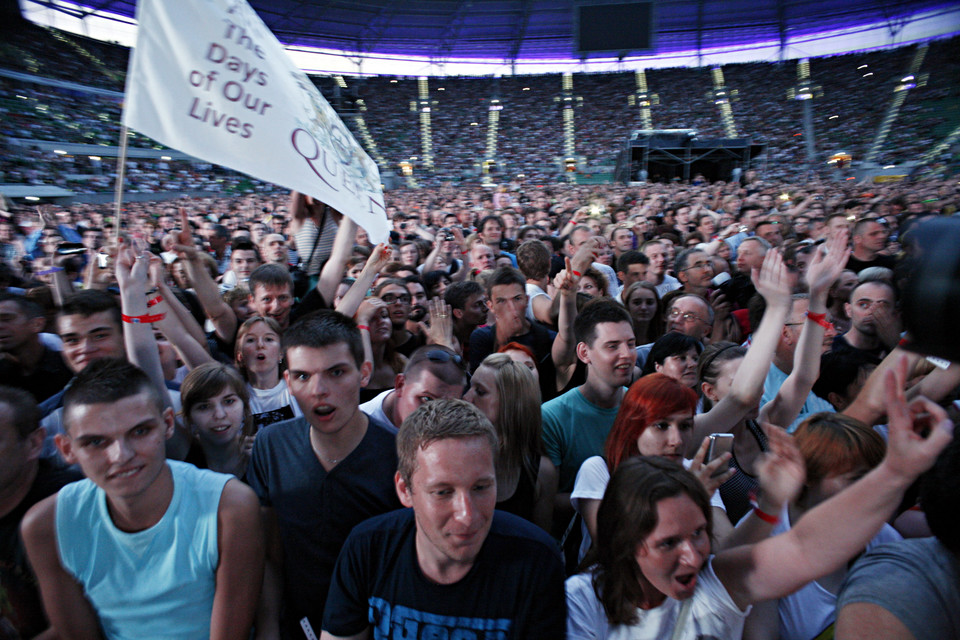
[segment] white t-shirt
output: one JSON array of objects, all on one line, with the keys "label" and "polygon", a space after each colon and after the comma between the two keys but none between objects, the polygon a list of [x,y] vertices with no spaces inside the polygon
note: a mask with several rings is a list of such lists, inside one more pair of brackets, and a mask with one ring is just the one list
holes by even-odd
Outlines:
[{"label": "white t-shirt", "polygon": [[276,386],[270,389],[257,389],[248,384],[247,388],[250,396],[250,409],[258,429],[268,425],[302,416],[302,412],[297,401],[290,393],[285,380],[281,378]]},{"label": "white t-shirt", "polygon": [[399,430],[383,410],[383,404],[387,396],[395,390],[389,389],[382,392],[372,399],[364,403],[359,406],[360,410],[383,425],[390,428],[395,434]]},{"label": "white t-shirt", "polygon": [[[567,640],[671,640],[682,604],[681,602],[668,597],[660,606],[646,610],[637,608],[638,623],[631,625],[610,625],[602,605],[593,588],[591,572],[573,576],[565,582],[567,609]],[[712,569],[712,555],[698,574],[696,589],[690,600],[689,611],[678,639],[683,640],[728,640],[741,638],[745,618],[751,609],[739,610]]]},{"label": "white t-shirt", "polygon": [[525,291],[528,297],[528,302],[526,314],[526,318],[532,322],[536,320],[533,310],[533,299],[539,296],[549,296],[542,288],[535,284],[528,283],[525,286]]},{"label": "white t-shirt", "polygon": [[[780,636],[780,640],[808,640],[816,637],[836,620],[836,608],[837,596],[821,586],[818,582],[812,581],[793,593],[779,600],[778,608]],[[903,540],[902,536],[887,523],[881,529],[866,547],[868,551],[877,545],[889,542],[897,542]],[[788,507],[785,506],[780,515],[780,521],[771,532],[770,537],[789,531],[791,527]]]},{"label": "white t-shirt", "polygon": [[[577,474],[571,496],[571,502],[575,510],[580,514],[580,499],[602,499],[610,478],[608,467],[606,462],[602,456],[594,456],[585,460]],[[578,560],[582,560],[589,548],[592,541],[584,520],[582,526],[583,540],[579,552]],[[711,505],[725,511],[725,507],[722,501],[719,491],[715,491],[710,500]],[[685,460],[683,462],[684,467],[688,469],[692,464],[692,460]]]}]

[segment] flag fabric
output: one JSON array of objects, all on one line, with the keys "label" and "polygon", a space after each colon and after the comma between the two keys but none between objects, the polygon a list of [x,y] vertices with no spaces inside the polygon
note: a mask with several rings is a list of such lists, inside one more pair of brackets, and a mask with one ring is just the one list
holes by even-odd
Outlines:
[{"label": "flag fabric", "polygon": [[376,243],[388,240],[389,231],[378,168],[303,71],[296,67],[274,35],[245,0],[139,0],[137,4],[138,34],[127,76],[123,121],[126,126],[182,152],[312,196],[352,218]]}]

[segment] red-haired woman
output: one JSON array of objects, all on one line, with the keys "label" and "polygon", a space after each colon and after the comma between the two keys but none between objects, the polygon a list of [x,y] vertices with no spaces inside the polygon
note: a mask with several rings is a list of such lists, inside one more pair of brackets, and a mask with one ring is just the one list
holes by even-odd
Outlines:
[{"label": "red-haired woman", "polygon": [[714,515],[714,529],[718,537],[724,537],[731,528],[719,495],[714,490],[734,472],[729,470],[716,477],[711,477],[716,470],[727,465],[729,453],[705,466],[701,463],[706,452],[707,438],[693,460],[686,460],[683,456],[693,434],[694,418],[698,396],[688,387],[664,374],[656,373],[645,376],[633,384],[625,395],[614,423],[607,438],[603,456],[594,456],[585,461],[577,475],[571,501],[583,518],[586,530],[581,548],[582,558],[596,534],[597,512],[611,475],[627,459],[639,456],[656,456],[682,464],[698,476],[711,498]]}]

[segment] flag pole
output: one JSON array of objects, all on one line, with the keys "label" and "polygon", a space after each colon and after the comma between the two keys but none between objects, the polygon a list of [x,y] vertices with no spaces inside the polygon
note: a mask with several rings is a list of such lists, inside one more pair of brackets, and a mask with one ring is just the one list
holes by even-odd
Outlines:
[{"label": "flag pole", "polygon": [[122,204],[128,143],[128,130],[125,124],[122,124],[122,117],[121,119],[121,138],[119,148],[117,167],[117,178],[115,186],[115,237],[119,238],[121,225],[121,204]]}]

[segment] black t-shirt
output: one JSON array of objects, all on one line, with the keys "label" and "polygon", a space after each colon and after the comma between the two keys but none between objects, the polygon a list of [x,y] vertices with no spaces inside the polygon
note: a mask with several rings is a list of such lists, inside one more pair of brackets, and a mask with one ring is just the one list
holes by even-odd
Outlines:
[{"label": "black t-shirt", "polygon": [[566,617],[563,565],[556,545],[548,535],[537,527],[511,514],[495,511],[489,533],[470,571],[457,583],[446,585],[436,584],[423,574],[417,560],[414,511],[406,509],[374,518],[355,528],[345,545],[338,561],[324,612],[323,630],[338,636],[356,635],[371,625],[374,640],[400,638],[455,638],[535,640],[539,638],[553,640],[564,637]]},{"label": "black t-shirt", "polygon": [[863,270],[870,267],[878,266],[890,269],[894,269],[896,265],[896,260],[893,256],[881,255],[875,256],[873,260],[867,261],[861,261],[851,254],[844,269],[850,270],[858,274]]},{"label": "black t-shirt", "polygon": [[341,547],[354,526],[369,518],[401,507],[392,481],[398,465],[394,433],[371,419],[365,435],[354,451],[327,473],[313,452],[309,437],[310,427],[303,417],[269,426],[258,433],[245,479],[258,495],[262,505],[272,507],[277,517],[283,549],[284,611],[282,628],[289,637],[303,637],[297,622],[306,615],[318,633],[331,576]]},{"label": "black t-shirt", "polygon": [[24,375],[21,365],[5,358],[0,359],[0,384],[6,385],[26,390],[33,395],[36,401],[40,403],[61,391],[72,378],[73,374],[66,366],[60,353],[44,346],[42,356],[35,370],[29,375]]},{"label": "black t-shirt", "polygon": [[0,637],[5,637],[4,628],[8,623],[24,638],[31,638],[46,629],[48,625],[41,602],[36,579],[29,566],[19,533],[19,526],[25,514],[32,506],[56,492],[64,485],[82,479],[82,474],[70,469],[58,467],[48,460],[41,458],[37,475],[28,493],[15,509],[0,519]]}]

